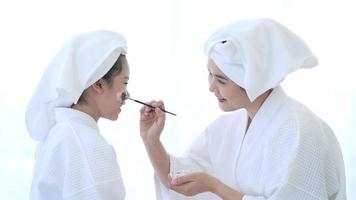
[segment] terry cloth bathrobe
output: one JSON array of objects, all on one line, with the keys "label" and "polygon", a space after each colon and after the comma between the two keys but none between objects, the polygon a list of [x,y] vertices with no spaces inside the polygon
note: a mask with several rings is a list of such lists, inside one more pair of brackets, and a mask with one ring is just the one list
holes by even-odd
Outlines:
[{"label": "terry cloth bathrobe", "polygon": [[[252,101],[269,89],[274,89],[258,111],[247,130],[248,116],[246,110],[242,109],[222,115],[209,125],[188,149],[183,157],[170,156],[170,173],[175,174],[181,171],[188,172],[205,172],[215,177],[232,188],[244,194],[243,200],[324,200],[329,199],[346,200],[345,177],[343,159],[339,144],[331,128],[321,119],[300,103],[287,96],[280,85],[281,81],[290,73],[300,68],[309,68],[317,65],[318,61],[301,39],[282,25],[270,19],[259,19],[236,22],[226,26],[213,33],[207,41],[205,47],[205,51],[208,57],[213,60],[222,72],[238,85],[246,90],[248,97]],[[189,199],[200,200],[221,199],[214,194],[209,192],[188,197],[169,190],[155,177],[157,195],[158,199],[172,199],[176,200]]]}]

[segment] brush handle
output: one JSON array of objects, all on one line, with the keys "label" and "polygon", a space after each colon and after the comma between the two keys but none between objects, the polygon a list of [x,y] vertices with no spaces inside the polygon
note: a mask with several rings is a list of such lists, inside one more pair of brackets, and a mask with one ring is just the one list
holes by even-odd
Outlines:
[{"label": "brush handle", "polygon": [[[142,104],[151,108],[157,108],[151,105],[135,99],[129,98],[129,99],[141,104]],[[158,108],[161,110],[166,113],[176,116],[176,114],[165,110],[161,108]]]}]

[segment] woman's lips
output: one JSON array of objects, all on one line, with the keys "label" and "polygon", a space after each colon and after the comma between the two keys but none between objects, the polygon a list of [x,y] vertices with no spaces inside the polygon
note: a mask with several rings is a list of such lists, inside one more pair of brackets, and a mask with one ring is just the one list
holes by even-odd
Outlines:
[{"label": "woman's lips", "polygon": [[218,98],[218,101],[221,102],[221,103],[226,101],[226,99],[221,97],[222,98]]}]

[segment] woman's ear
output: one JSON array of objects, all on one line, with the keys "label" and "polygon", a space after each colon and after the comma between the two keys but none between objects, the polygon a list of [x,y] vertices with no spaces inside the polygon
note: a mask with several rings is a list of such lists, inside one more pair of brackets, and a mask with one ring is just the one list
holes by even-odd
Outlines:
[{"label": "woman's ear", "polygon": [[94,91],[100,94],[102,94],[104,91],[104,86],[105,84],[103,80],[101,79],[100,79],[93,84],[91,86]]}]

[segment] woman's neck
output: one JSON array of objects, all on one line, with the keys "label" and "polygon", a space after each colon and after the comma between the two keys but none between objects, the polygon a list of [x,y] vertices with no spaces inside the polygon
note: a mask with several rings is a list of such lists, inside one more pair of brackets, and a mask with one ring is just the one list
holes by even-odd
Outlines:
[{"label": "woman's neck", "polygon": [[272,91],[274,89],[271,89],[265,92],[254,100],[246,109],[247,110],[249,119],[248,120],[247,129],[250,125],[250,124],[258,111],[268,97]]}]

